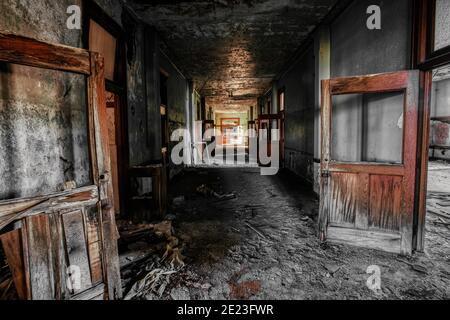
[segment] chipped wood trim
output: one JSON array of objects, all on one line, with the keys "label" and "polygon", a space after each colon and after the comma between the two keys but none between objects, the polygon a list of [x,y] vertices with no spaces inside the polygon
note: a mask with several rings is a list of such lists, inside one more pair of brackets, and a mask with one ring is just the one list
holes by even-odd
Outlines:
[{"label": "chipped wood trim", "polygon": [[49,195],[31,198],[19,199],[0,201],[0,230],[7,226],[9,224],[18,220],[34,215],[51,212],[51,211],[60,210],[83,206],[91,206],[96,204],[98,200],[98,186],[89,186],[81,188]]},{"label": "chipped wood trim", "polygon": [[40,68],[77,73],[88,75],[90,74],[90,67],[89,52],[82,49],[40,41],[30,38],[8,33],[0,32],[0,61]]}]

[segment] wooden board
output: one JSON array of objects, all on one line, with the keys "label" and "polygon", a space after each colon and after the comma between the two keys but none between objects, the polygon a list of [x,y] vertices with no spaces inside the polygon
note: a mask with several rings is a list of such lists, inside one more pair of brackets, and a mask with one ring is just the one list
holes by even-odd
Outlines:
[{"label": "wooden board", "polygon": [[26,279],[27,274],[25,268],[24,253],[22,241],[22,235],[21,230],[14,230],[14,231],[1,235],[0,237],[2,244],[7,260],[9,266],[12,274],[14,283],[18,294],[19,299],[23,300],[27,299],[29,290]]},{"label": "wooden board", "polygon": [[91,283],[96,284],[103,281],[103,277],[102,271],[101,248],[101,244],[99,232],[99,224],[98,219],[95,219],[87,215],[86,219],[87,239],[88,246],[89,260],[91,272]]},{"label": "wooden board", "polygon": [[64,229],[64,234],[66,242],[66,248],[68,257],[69,267],[75,267],[80,269],[80,288],[73,288],[72,293],[78,293],[84,291],[92,286],[89,261],[87,247],[87,242],[85,236],[84,224],[82,210],[78,210],[72,212],[63,214],[62,217]]},{"label": "wooden board", "polygon": [[90,69],[89,52],[85,50],[66,46],[58,44],[53,44],[39,41],[17,35],[0,32],[0,61],[48,69],[78,73],[89,75]]},{"label": "wooden board", "polygon": [[53,259],[50,234],[49,221],[48,215],[38,215],[26,218],[25,223],[26,236],[27,238],[29,275],[30,281],[31,299],[36,300],[51,300],[55,299],[55,288]]},{"label": "wooden board", "polygon": [[330,225],[328,229],[328,240],[336,243],[367,248],[380,250],[392,253],[399,254],[401,251],[401,238],[400,234],[393,234],[371,231],[363,231],[347,228],[335,227]]}]

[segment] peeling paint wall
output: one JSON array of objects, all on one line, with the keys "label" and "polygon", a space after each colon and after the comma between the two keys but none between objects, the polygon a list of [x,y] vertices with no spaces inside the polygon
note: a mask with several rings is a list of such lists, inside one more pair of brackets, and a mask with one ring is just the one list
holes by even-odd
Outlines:
[{"label": "peeling paint wall", "polygon": [[315,60],[313,47],[311,47],[295,65],[292,69],[279,80],[277,86],[285,89],[285,167],[294,172],[312,184],[314,180],[313,172],[314,166],[314,119],[315,97]]},{"label": "peeling paint wall", "polygon": [[[0,199],[14,198],[55,192],[61,189],[64,182],[74,179],[79,187],[91,183],[90,176],[87,136],[86,101],[86,84],[83,76],[25,67],[2,64],[0,68],[0,149]],[[40,40],[63,44],[75,47],[82,47],[82,30],[69,30],[66,26],[68,5],[83,5],[81,0],[64,0],[60,1],[40,0],[5,0],[0,3],[0,30],[35,38]],[[135,35],[131,41],[134,53],[128,60],[127,78],[128,84],[128,119],[130,150],[130,164],[135,165],[150,161],[146,124],[143,33],[143,25],[136,20],[136,33],[127,32],[128,37]],[[124,12],[122,0],[95,0],[105,12],[127,31],[128,24],[124,23]]]},{"label": "peeling paint wall", "polygon": [[[151,145],[149,137],[149,131],[147,119],[148,115],[146,100],[145,64],[144,37],[144,26],[137,21],[134,21],[135,32],[129,32],[125,26],[124,31],[130,37],[128,45],[133,44],[134,48],[132,57],[127,63],[127,76],[128,98],[128,131],[130,166],[136,166],[145,164],[152,160],[151,151]],[[151,106],[159,110],[159,106],[153,105]]]},{"label": "peeling paint wall", "polygon": [[[359,0],[354,2],[330,25],[331,35],[331,77],[338,77],[379,73],[410,69],[411,41],[411,16],[412,0],[397,0],[393,1],[379,0]],[[379,5],[381,10],[381,30],[369,30],[366,25],[369,15],[365,12],[370,5]]]}]

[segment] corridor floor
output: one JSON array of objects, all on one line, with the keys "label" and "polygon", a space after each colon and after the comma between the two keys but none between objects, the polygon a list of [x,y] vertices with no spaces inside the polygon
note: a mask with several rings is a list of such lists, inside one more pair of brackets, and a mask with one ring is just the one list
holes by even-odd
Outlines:
[{"label": "corridor floor", "polygon": [[[173,181],[170,194],[175,200],[170,212],[174,217],[175,234],[182,240],[186,265],[182,270],[171,276],[170,283],[161,297],[165,299],[323,299],[450,299],[450,231],[443,226],[436,226],[432,237],[427,237],[427,248],[441,248],[407,258],[367,249],[320,243],[316,236],[316,222],[319,204],[317,198],[291,173],[281,172],[276,176],[261,176],[258,168],[231,169],[189,169]],[[379,266],[381,273],[381,290],[375,291],[369,289],[367,283],[371,274],[367,273],[369,266]],[[220,200],[214,197],[199,194],[197,190],[200,185],[205,185],[219,193],[235,193],[236,199]],[[158,299],[157,294],[147,294],[145,299]]]}]

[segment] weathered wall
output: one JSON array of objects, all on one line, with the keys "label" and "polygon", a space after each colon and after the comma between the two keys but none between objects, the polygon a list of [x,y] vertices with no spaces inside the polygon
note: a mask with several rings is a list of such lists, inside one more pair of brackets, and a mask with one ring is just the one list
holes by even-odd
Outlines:
[{"label": "weathered wall", "polygon": [[[31,68],[3,65],[0,69],[0,155],[2,160],[0,164],[0,199],[20,197],[53,192],[59,190],[65,181],[74,180],[80,185],[90,184],[89,157],[88,158],[85,84],[84,77]],[[106,13],[125,29],[129,46],[134,47],[128,61],[127,77],[128,83],[128,118],[130,153],[130,165],[137,165],[151,160],[146,121],[144,65],[144,44],[143,25],[127,16],[120,0],[96,0]],[[74,4],[82,6],[82,0],[61,1],[39,0],[5,0],[0,3],[0,30],[76,47],[82,47],[82,31],[66,29],[67,7]]]},{"label": "weathered wall", "polygon": [[[387,72],[409,69],[410,65],[411,39],[411,0],[386,1],[380,0],[359,0],[353,2],[348,8],[328,25],[321,26],[314,36],[315,42],[314,52],[309,52],[293,66],[279,81],[278,88],[286,86],[286,167],[314,183],[314,190],[318,192],[318,178],[319,164],[314,164],[314,158],[320,158],[320,79]],[[336,119],[334,133],[341,143],[333,146],[337,156],[348,160],[363,159],[370,161],[398,161],[398,148],[401,148],[401,139],[402,113],[390,106],[399,105],[398,97],[386,95],[366,97],[366,99],[347,99],[346,112],[335,114]],[[366,12],[369,5],[379,5],[381,9],[382,30],[369,30],[366,26],[368,16]],[[357,140],[350,151],[347,138]]]},{"label": "weathered wall", "polygon": [[435,49],[440,49],[446,46],[450,45],[450,2],[447,0],[436,0],[436,26],[435,31],[436,29],[435,40]]},{"label": "weathered wall", "polygon": [[[124,30],[127,35],[127,55],[127,76],[128,98],[128,126],[129,156],[130,166],[135,166],[144,164],[152,160],[151,146],[151,142],[149,138],[148,111],[148,107],[154,108],[159,110],[159,105],[146,106],[146,82],[145,78],[146,74],[145,66],[144,29],[143,25],[125,12],[122,12],[122,23]],[[132,45],[132,51],[129,50]]]},{"label": "weathered wall", "polygon": [[[331,25],[331,77],[338,77],[390,72],[409,69],[410,65],[411,41],[411,8],[412,4],[410,0],[388,1],[379,1],[366,0],[356,1],[340,16]],[[402,135],[403,127],[402,96],[389,94],[377,94],[368,96],[357,95],[338,97],[334,97],[333,106],[332,159],[346,161],[394,162],[401,162]],[[368,16],[366,12],[368,5],[380,5],[381,11],[381,30],[370,30],[365,26]]]},{"label": "weathered wall", "polygon": [[[169,139],[173,132],[178,129],[189,129],[189,116],[187,112],[190,106],[192,93],[188,81],[174,65],[170,61],[161,51],[159,60],[160,62],[160,67],[169,74],[167,83],[168,103],[168,108],[167,108],[169,123]],[[181,171],[181,167],[171,164],[170,176],[172,177]],[[172,149],[178,142],[171,142],[169,144],[169,156]]]},{"label": "weathered wall", "polygon": [[312,46],[295,65],[278,82],[278,88],[285,88],[285,166],[311,183],[313,182],[314,136],[314,130],[315,84],[314,80],[315,66],[314,50]]},{"label": "weathered wall", "polygon": [[[394,1],[378,0],[359,0],[354,2],[330,25],[331,35],[331,76],[336,77],[371,74],[410,69],[411,41],[411,16],[412,0],[398,0]],[[380,5],[382,30],[369,30],[366,26],[368,16],[366,11],[369,5]]]}]

